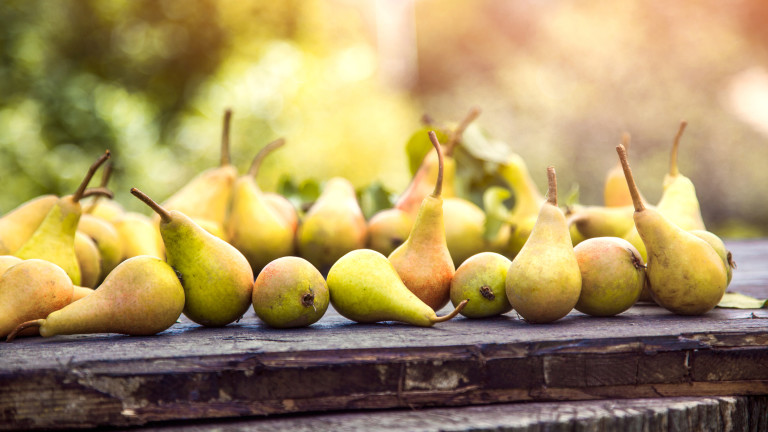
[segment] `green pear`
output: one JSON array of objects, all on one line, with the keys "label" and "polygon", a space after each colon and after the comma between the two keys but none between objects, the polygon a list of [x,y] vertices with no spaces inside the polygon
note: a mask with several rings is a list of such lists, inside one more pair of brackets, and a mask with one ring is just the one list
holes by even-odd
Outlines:
[{"label": "green pear", "polygon": [[349,251],[365,247],[367,227],[365,220],[357,200],[353,185],[347,180],[340,177],[334,177],[327,182],[321,195],[308,211],[297,231],[296,238],[299,255],[306,259],[324,274],[334,262]]},{"label": "green pear", "polygon": [[38,259],[28,259],[16,264],[8,268],[0,277],[0,338],[8,335],[19,325],[24,322],[45,317],[50,313],[63,307],[70,303],[73,293],[73,285],[68,275],[58,266],[50,262]]},{"label": "green pear", "polygon": [[694,184],[690,179],[679,172],[678,165],[678,150],[681,137],[687,123],[683,121],[674,140],[670,158],[669,172],[665,176],[663,183],[663,189],[662,196],[656,207],[657,211],[684,230],[706,230],[701,214],[699,202],[697,198]]},{"label": "green pear", "polygon": [[567,217],[568,224],[574,227],[584,239],[599,237],[621,237],[628,233],[634,225],[633,215],[634,213],[634,206],[576,206],[570,207]]},{"label": "green pear", "polygon": [[523,159],[518,154],[511,154],[505,163],[499,165],[498,170],[499,175],[504,179],[512,190],[515,201],[514,206],[510,211],[508,219],[512,230],[509,241],[508,255],[514,257],[522,248],[529,236],[535,224],[544,199],[535,184]]},{"label": "green pear", "polygon": [[186,298],[183,314],[191,320],[199,324],[210,327],[222,327],[237,320],[250,308],[254,277],[252,270],[246,258],[235,248],[223,240],[207,232],[188,217],[179,211],[168,211],[134,187],[131,192],[161,216],[159,228],[165,247],[167,261],[179,275]]},{"label": "green pear", "polygon": [[88,236],[95,243],[101,258],[101,271],[98,277],[99,284],[106,276],[113,269],[121,262],[123,256],[120,235],[114,225],[105,220],[87,213],[83,213],[77,227],[78,231]]},{"label": "green pear", "polygon": [[504,224],[493,238],[489,240],[485,236],[485,230],[488,216],[479,206],[467,200],[460,198],[445,198],[443,202],[443,209],[445,216],[445,233],[448,249],[455,265],[459,265],[471,256],[484,251],[506,251],[510,238],[510,224]]},{"label": "green pear", "polygon": [[12,254],[22,246],[32,235],[42,222],[49,211],[59,199],[54,195],[45,195],[33,199],[22,204],[0,218],[0,254]]},{"label": "green pear", "polygon": [[580,297],[575,307],[578,311],[594,316],[612,316],[624,312],[637,302],[645,284],[645,266],[637,250],[626,240],[615,237],[595,237],[583,241],[574,247],[582,278],[582,285]]},{"label": "green pear", "polygon": [[227,234],[230,243],[243,253],[252,267],[254,274],[258,274],[267,264],[278,258],[293,254],[294,246],[294,231],[283,216],[264,198],[264,194],[256,183],[256,177],[263,158],[285,143],[282,139],[273,142],[264,147],[256,156],[247,174],[240,177],[235,183],[230,213],[226,224]]},{"label": "green pear", "polygon": [[232,114],[231,110],[225,110],[221,146],[221,161],[218,167],[208,169],[200,173],[161,204],[168,210],[176,210],[193,219],[200,219],[213,222],[223,227],[225,223],[230,202],[233,186],[237,176],[237,169],[230,163],[229,146],[230,123]]},{"label": "green pear", "polygon": [[718,254],[710,244],[695,235],[684,230],[657,210],[645,207],[641,199],[628,162],[625,149],[620,144],[617,148],[636,210],[634,217],[636,228],[646,248],[648,256],[646,272],[652,297],[661,306],[675,313],[683,315],[701,315],[714,308],[722,297],[728,284],[726,267]]},{"label": "green pear", "polygon": [[38,327],[41,336],[46,337],[57,335],[105,333],[116,333],[130,335],[152,335],[165,330],[176,322],[184,306],[184,291],[174,270],[163,261],[155,257],[141,256],[125,260],[111,272],[97,290],[82,298],[54,312],[48,314],[46,318],[28,321],[16,328],[8,340],[12,340],[16,333],[27,328]]},{"label": "green pear", "polygon": [[163,259],[165,258],[165,254],[163,242],[157,227],[148,216],[140,213],[132,212],[125,212],[112,223],[118,233],[121,246],[121,261],[137,256],[146,255],[152,256]]},{"label": "green pear", "polygon": [[75,251],[75,235],[82,212],[82,208],[79,199],[94,194],[103,194],[111,196],[111,192],[102,188],[86,189],[88,183],[100,165],[110,157],[108,149],[97,161],[93,163],[80,185],[74,194],[60,198],[51,208],[43,220],[31,236],[13,255],[23,259],[37,258],[46,260],[58,265],[68,273],[74,285],[81,285],[81,275]]},{"label": "green pear", "polygon": [[274,260],[266,265],[255,280],[252,297],[253,308],[257,316],[269,326],[277,328],[292,328],[308,326],[318,321],[326,312],[329,302],[329,293],[325,279],[313,265],[302,258],[290,256],[285,256]]},{"label": "green pear", "polygon": [[99,250],[93,240],[89,236],[77,230],[75,234],[74,247],[75,253],[80,271],[81,278],[80,285],[86,287],[93,288],[97,286],[101,272],[101,263],[102,261]]},{"label": "green pear", "polygon": [[413,217],[406,211],[396,208],[389,208],[378,212],[372,216],[368,223],[366,246],[383,254],[388,255],[404,242],[409,236],[413,222]]},{"label": "green pear", "polygon": [[533,323],[546,323],[555,321],[567,315],[574,307],[578,301],[581,289],[581,275],[564,214],[557,206],[557,185],[554,167],[549,166],[547,171],[549,188],[547,201],[542,205],[536,222],[527,241],[513,260],[508,271],[506,282],[506,294],[513,308],[527,321]]},{"label": "green pear", "polygon": [[450,283],[455,271],[455,267],[447,246],[441,194],[443,181],[442,150],[435,133],[431,130],[428,134],[438,155],[439,167],[433,192],[423,199],[409,236],[404,243],[395,249],[388,258],[407,288],[432,309],[438,310],[449,302]]},{"label": "green pear", "polygon": [[726,247],[722,239],[713,233],[705,230],[693,230],[689,232],[695,235],[710,244],[715,250],[722,260],[727,272],[727,281],[729,285],[732,278],[732,271],[736,268],[736,264],[730,251]]},{"label": "green pear", "polygon": [[504,256],[493,252],[481,252],[465,260],[457,269],[451,282],[450,297],[452,304],[456,306],[465,300],[470,300],[460,313],[469,318],[483,318],[496,316],[510,311],[512,307],[506,295],[506,280],[511,261]]},{"label": "green pear", "polygon": [[424,327],[430,327],[436,323],[448,320],[457,315],[467,303],[463,302],[447,316],[438,317],[433,309],[423,302],[404,285],[392,264],[384,255],[369,249],[359,249],[347,253],[335,263],[328,272],[327,281],[330,294],[330,302],[338,313],[351,320],[361,323],[371,323],[385,321],[397,321]]}]

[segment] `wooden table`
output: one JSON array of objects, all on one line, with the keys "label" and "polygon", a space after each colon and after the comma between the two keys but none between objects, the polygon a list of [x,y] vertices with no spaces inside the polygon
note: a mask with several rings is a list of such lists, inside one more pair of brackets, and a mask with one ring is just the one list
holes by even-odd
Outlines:
[{"label": "wooden table", "polygon": [[[316,426],[321,418],[338,431],[337,418],[381,418],[375,423],[382,431],[397,412],[359,412],[364,409],[406,408],[399,421],[430,413],[446,421],[450,413],[475,412],[475,418],[496,419],[515,411],[553,414],[581,405],[591,412],[605,411],[606,403],[637,411],[635,406],[656,407],[697,402],[721,413],[720,422],[737,413],[767,409],[764,396],[768,394],[768,310],[716,309],[700,317],[679,317],[653,305],[638,305],[617,317],[595,318],[576,312],[550,325],[531,325],[518,318],[514,312],[491,320],[457,319],[425,329],[393,323],[357,325],[331,311],[318,323],[305,329],[275,330],[263,326],[250,311],[240,322],[221,329],[204,329],[183,319],[164,333],[151,337],[91,335],[20,339],[10,344],[0,344],[0,429],[50,429],[55,428],[140,425],[160,421],[269,415],[240,421],[257,422],[269,430],[281,427],[298,429],[302,420]],[[738,264],[730,290],[768,298],[768,241],[727,242]],[[155,424],[160,428],[193,428],[183,425]],[[313,413],[312,417],[284,417],[292,413]],[[455,406],[471,406],[456,412]],[[409,409],[435,407],[414,412]]]}]

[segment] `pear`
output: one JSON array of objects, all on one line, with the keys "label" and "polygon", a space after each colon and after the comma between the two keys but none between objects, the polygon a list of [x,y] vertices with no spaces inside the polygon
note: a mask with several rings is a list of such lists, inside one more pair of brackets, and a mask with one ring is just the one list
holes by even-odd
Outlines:
[{"label": "pear", "polygon": [[18,326],[8,338],[10,342],[20,330],[37,326],[41,336],[46,337],[57,335],[102,333],[116,333],[130,335],[151,335],[161,332],[173,325],[179,317],[184,306],[184,292],[175,272],[169,265],[155,257],[141,256],[125,260],[111,272],[97,290],[82,298],[50,314],[46,318],[28,321]]},{"label": "pear", "polygon": [[78,231],[88,236],[95,243],[101,258],[101,271],[98,277],[99,284],[106,276],[113,269],[122,261],[122,247],[120,239],[120,235],[114,225],[105,220],[87,213],[83,213],[77,227]]},{"label": "pear", "polygon": [[710,244],[715,250],[722,260],[727,272],[727,281],[729,285],[732,278],[732,271],[737,267],[731,252],[726,247],[722,239],[713,233],[705,230],[693,230],[689,232],[695,235]]},{"label": "pear", "polygon": [[439,165],[443,165],[444,184],[442,193],[444,197],[456,197],[455,186],[456,161],[453,157],[453,152],[467,127],[480,115],[480,109],[474,106],[466,116],[452,132],[443,156],[439,156],[435,150],[431,150],[425,157],[408,187],[400,196],[393,207],[404,211],[415,217],[425,197],[429,195],[433,188],[433,179],[438,175]]},{"label": "pear", "polygon": [[146,255],[164,259],[165,255],[163,242],[157,227],[148,216],[135,212],[125,212],[112,223],[118,233],[121,246],[121,261],[137,256]]},{"label": "pear", "polygon": [[101,272],[101,257],[98,248],[91,238],[79,231],[75,231],[74,248],[81,276],[80,286],[93,288],[97,286]]},{"label": "pear", "polygon": [[281,257],[291,255],[294,249],[294,231],[283,215],[272,206],[265,198],[255,179],[262,161],[267,155],[284,144],[284,140],[280,139],[265,146],[255,157],[248,173],[240,177],[235,183],[230,213],[226,224],[227,234],[230,243],[243,253],[252,267],[254,274],[258,274],[269,262]]},{"label": "pear", "polygon": [[280,215],[285,223],[291,230],[295,234],[298,227],[299,218],[295,206],[286,198],[278,193],[268,192],[263,195],[264,200]]},{"label": "pear", "polygon": [[0,338],[8,335],[20,324],[29,320],[38,319],[46,316],[50,313],[63,307],[70,303],[73,293],[73,285],[68,275],[58,266],[50,262],[38,259],[28,259],[16,264],[8,268],[0,277]]},{"label": "pear", "polygon": [[74,287],[73,285],[73,293],[72,297],[71,302],[74,302],[83,298],[89,295],[95,291],[95,289],[75,285]]},{"label": "pear", "polygon": [[[628,189],[621,164],[617,162],[606,174],[604,185],[604,207],[630,207],[634,210],[632,199]],[[621,144],[628,150],[631,140],[631,136],[627,131],[622,134]],[[596,235],[590,237],[600,237]],[[605,236],[611,236],[610,234]]]},{"label": "pear", "polygon": [[555,169],[551,166],[547,168],[549,189],[546,202],[542,205],[536,222],[527,241],[512,262],[508,271],[506,282],[506,294],[513,308],[527,321],[533,323],[546,323],[555,321],[567,315],[574,307],[578,301],[581,289],[581,275],[564,214],[557,206],[557,187]]},{"label": "pear", "polygon": [[508,219],[512,230],[509,241],[508,255],[514,257],[522,248],[529,236],[535,224],[544,199],[533,180],[523,159],[518,154],[511,154],[504,163],[499,165],[498,170],[499,175],[507,182],[513,193],[515,201],[514,206],[510,211]]},{"label": "pear", "polygon": [[75,251],[75,235],[82,212],[82,208],[79,200],[84,197],[96,194],[103,194],[111,196],[111,192],[103,188],[86,189],[88,183],[100,165],[110,157],[110,153],[108,149],[98,160],[94,162],[78,188],[74,194],[60,198],[51,208],[33,234],[13,255],[23,259],[37,258],[46,260],[58,265],[68,273],[74,285],[81,285],[81,275]]},{"label": "pear", "polygon": [[93,199],[84,204],[84,208],[83,213],[91,215],[112,223],[122,217],[126,211],[121,204],[114,200],[108,199],[104,199],[97,201],[95,196]]},{"label": "pear", "polygon": [[678,151],[680,139],[687,123],[683,120],[675,137],[670,155],[669,171],[664,177],[662,196],[656,207],[658,211],[683,230],[705,230],[705,226],[701,215],[699,202],[696,195],[695,187],[690,179],[679,172],[678,165]]},{"label": "pear", "polygon": [[460,265],[471,256],[484,251],[506,250],[510,234],[510,227],[507,223],[503,225],[494,238],[486,240],[485,233],[487,215],[479,206],[467,200],[460,198],[446,198],[443,203],[443,208],[445,216],[445,233],[448,249],[456,266]]},{"label": "pear", "polygon": [[365,247],[367,229],[365,220],[357,200],[353,186],[348,180],[340,177],[335,177],[328,180],[321,195],[308,211],[297,231],[296,238],[299,255],[306,259],[325,274],[334,262],[349,251]]},{"label": "pear", "polygon": [[23,261],[23,260],[17,257],[10,255],[0,255],[0,278],[6,270],[12,266],[17,264]]},{"label": "pear", "polygon": [[16,208],[3,216],[0,220],[0,254],[12,254],[28,240],[39,226],[49,211],[59,199],[54,195],[44,195],[26,202],[20,205]]},{"label": "pear", "polygon": [[636,210],[634,215],[635,225],[647,251],[648,256],[646,272],[652,297],[661,306],[675,313],[683,315],[701,315],[714,308],[722,297],[728,284],[726,268],[723,261],[711,245],[695,235],[684,230],[657,210],[645,207],[641,199],[628,162],[625,149],[620,144],[617,149]]},{"label": "pear", "polygon": [[286,256],[277,259],[267,264],[255,280],[252,297],[253,307],[257,316],[269,326],[277,328],[292,328],[308,326],[318,321],[326,312],[329,302],[329,293],[325,279],[311,263],[299,257]]},{"label": "pear", "polygon": [[368,223],[366,246],[383,254],[388,255],[404,242],[408,237],[410,233],[414,218],[408,213],[403,210],[396,208],[390,208],[378,212],[372,216]]},{"label": "pear", "polygon": [[634,213],[634,206],[574,206],[568,211],[567,220],[569,224],[574,227],[584,239],[599,237],[621,237],[628,233],[634,225],[633,215]]},{"label": "pear", "polygon": [[645,284],[645,266],[637,250],[630,243],[623,239],[615,237],[595,237],[583,241],[574,247],[582,278],[582,287],[579,300],[575,307],[579,311],[594,316],[612,316],[624,312],[637,302]]},{"label": "pear", "polygon": [[229,136],[232,111],[227,109],[224,114],[223,130],[221,144],[221,161],[218,167],[208,169],[199,174],[165,201],[162,205],[169,210],[176,210],[193,219],[201,219],[214,222],[223,228],[225,222],[233,186],[237,176],[237,169],[230,163],[229,146]]},{"label": "pear", "polygon": [[160,216],[160,232],[165,246],[167,261],[179,275],[184,291],[186,299],[183,312],[189,319],[199,324],[210,327],[221,327],[237,320],[250,308],[254,277],[247,259],[235,248],[228,243],[204,230],[183,213],[175,210],[168,211],[134,187],[130,192],[144,202]]},{"label": "pear", "polygon": [[469,302],[460,313],[469,318],[483,318],[496,316],[510,311],[512,307],[507,298],[505,288],[507,273],[512,261],[504,256],[493,252],[481,252],[465,260],[457,269],[451,282],[450,295],[451,302],[455,307],[468,298]]},{"label": "pear", "polygon": [[441,194],[443,181],[443,170],[441,146],[434,132],[430,130],[429,137],[438,155],[438,171],[434,191],[424,199],[420,207],[409,236],[404,243],[394,250],[388,257],[406,287],[425,303],[434,310],[438,310],[448,303],[450,291],[450,283],[455,271],[454,263],[447,247]]},{"label": "pear", "polygon": [[361,323],[371,323],[385,321],[397,321],[423,327],[430,327],[436,323],[448,320],[456,316],[468,302],[464,301],[447,316],[438,317],[433,309],[423,302],[404,285],[392,264],[384,255],[369,249],[359,249],[347,253],[335,263],[328,272],[327,281],[330,294],[330,302],[338,313],[351,320]]}]

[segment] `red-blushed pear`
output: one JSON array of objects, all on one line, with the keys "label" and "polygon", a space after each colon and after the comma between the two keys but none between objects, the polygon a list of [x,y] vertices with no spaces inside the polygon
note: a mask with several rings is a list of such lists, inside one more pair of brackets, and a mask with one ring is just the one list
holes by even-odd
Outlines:
[{"label": "red-blushed pear", "polygon": [[262,268],[275,259],[293,254],[294,246],[294,230],[281,214],[265,199],[264,194],[256,183],[256,177],[263,158],[286,143],[281,139],[267,145],[256,155],[248,172],[237,180],[234,187],[232,203],[226,226],[229,242],[239,250],[246,257],[252,268],[254,273],[258,275]]},{"label": "red-blushed pear", "polygon": [[186,298],[183,313],[191,320],[199,324],[210,327],[222,327],[239,319],[250,308],[254,277],[250,265],[242,253],[225,241],[209,233],[181,212],[173,210],[168,211],[136,188],[132,188],[131,193],[145,203],[160,216],[159,228],[165,247],[167,263],[178,273]]},{"label": "red-blushed pear", "polygon": [[124,261],[111,272],[97,290],[49,314],[43,319],[30,320],[18,326],[8,338],[11,342],[17,333],[29,328],[37,328],[41,336],[46,337],[57,335],[102,333],[116,333],[130,335],[151,335],[161,332],[173,325],[179,317],[184,306],[184,291],[173,268],[157,257],[141,256]]},{"label": "red-blushed pear", "polygon": [[547,323],[555,321],[567,315],[574,307],[579,299],[581,288],[581,275],[564,214],[557,206],[557,186],[555,168],[550,166],[547,170],[549,187],[546,202],[542,205],[536,222],[526,243],[514,259],[508,270],[506,281],[506,293],[511,305],[526,321],[533,323]]},{"label": "red-blushed pear", "polygon": [[6,269],[0,277],[0,338],[8,335],[19,325],[26,321],[43,318],[50,313],[63,307],[70,303],[73,293],[73,285],[67,274],[58,266],[47,261],[36,259],[29,259],[20,262]]},{"label": "red-blushed pear", "polygon": [[43,259],[58,265],[69,275],[74,285],[81,285],[81,274],[75,251],[75,235],[82,212],[82,207],[79,201],[85,197],[100,194],[109,196],[113,195],[109,190],[102,188],[87,189],[87,185],[97,170],[111,155],[108,149],[101,157],[92,164],[80,185],[73,195],[65,196],[57,200],[33,234],[13,255],[23,259]]},{"label": "red-blushed pear", "polygon": [[330,294],[330,302],[338,313],[351,320],[361,323],[372,323],[384,321],[397,321],[423,327],[430,327],[436,323],[446,321],[456,316],[468,304],[466,300],[462,302],[448,315],[438,317],[433,309],[423,302],[404,285],[390,261],[380,253],[369,249],[358,249],[348,253],[334,263],[328,273],[327,282]]},{"label": "red-blushed pear", "polygon": [[727,286],[727,276],[726,267],[717,252],[709,243],[681,228],[657,210],[645,207],[633,178],[624,147],[619,145],[617,150],[633,200],[635,208],[634,220],[638,233],[644,244],[648,255],[646,272],[652,298],[661,306],[677,314],[686,315],[701,315],[714,308],[722,297]]},{"label": "red-blushed pear", "polygon": [[220,227],[224,226],[230,202],[233,186],[237,177],[237,169],[231,164],[229,149],[230,124],[233,111],[227,109],[224,114],[223,128],[221,144],[221,159],[218,167],[208,169],[200,173],[170,197],[162,203],[163,207],[169,210],[176,210],[195,220],[204,220],[213,222]]},{"label": "red-blushed pear", "polygon": [[388,258],[407,288],[434,310],[438,310],[449,302],[450,284],[456,268],[447,247],[441,193],[443,181],[443,160],[441,147],[434,131],[429,131],[429,137],[438,155],[438,166],[437,177],[433,192],[423,199],[409,236],[406,241],[391,253]]}]

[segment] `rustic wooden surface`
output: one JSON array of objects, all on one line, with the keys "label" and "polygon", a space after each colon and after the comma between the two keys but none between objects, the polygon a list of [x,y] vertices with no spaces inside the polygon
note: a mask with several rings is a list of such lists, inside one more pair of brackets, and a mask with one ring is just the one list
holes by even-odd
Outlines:
[{"label": "rustic wooden surface", "polygon": [[[651,305],[640,305],[615,318],[592,318],[577,312],[551,325],[529,325],[512,313],[490,320],[457,319],[426,329],[391,323],[357,325],[331,311],[317,324],[305,329],[277,330],[266,328],[249,312],[239,323],[220,329],[204,329],[185,320],[154,337],[130,337],[118,335],[89,335],[20,339],[10,344],[0,344],[0,429],[31,429],[139,425],[155,421],[361,409],[470,405],[507,402],[705,396],[768,395],[768,310],[715,310],[701,317],[680,317]],[[730,290],[768,298],[768,241],[728,242],[738,264]]]}]

